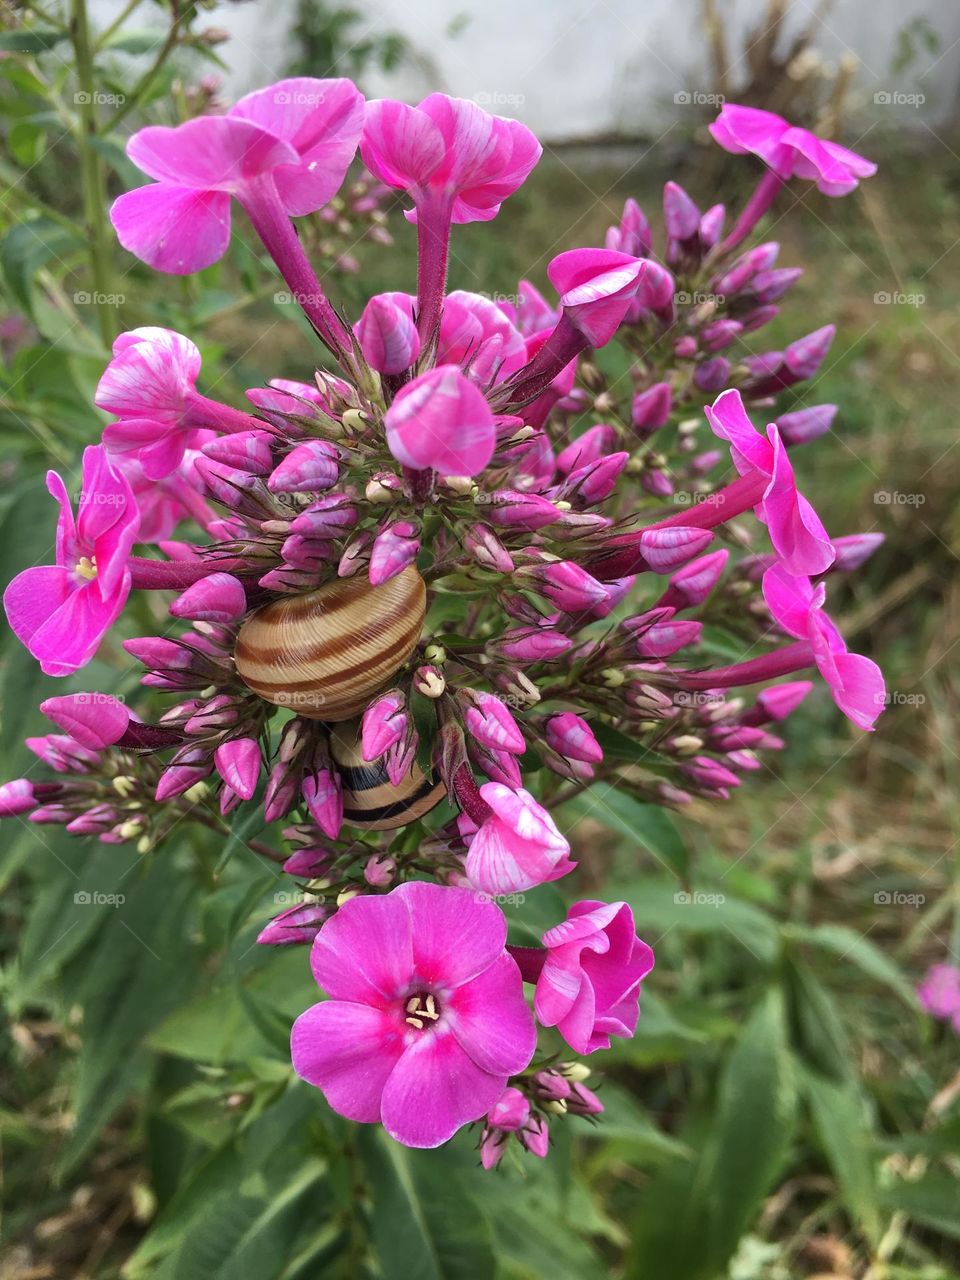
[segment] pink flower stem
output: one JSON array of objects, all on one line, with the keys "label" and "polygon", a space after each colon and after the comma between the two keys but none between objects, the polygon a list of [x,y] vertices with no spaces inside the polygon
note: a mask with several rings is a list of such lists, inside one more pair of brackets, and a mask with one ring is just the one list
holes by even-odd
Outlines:
[{"label": "pink flower stem", "polygon": [[771,169],[767,169],[728,235],[715,249],[711,256],[714,260],[738,247],[750,234],[773,203],[782,187],[786,185],[786,180]]},{"label": "pink flower stem", "polygon": [[300,306],[322,340],[345,369],[350,372],[349,354],[354,348],[354,339],[326,297],[300,242],[290,218],[283,207],[272,176],[267,174],[246,185],[239,196],[253,226]]},{"label": "pink flower stem", "polygon": [[537,982],[547,956],[547,949],[543,947],[525,947],[508,945],[506,949],[517,963],[524,981],[533,984]]},{"label": "pink flower stem", "polygon": [[131,556],[128,561],[128,567],[131,573],[131,585],[134,590],[167,589],[181,590],[216,572],[238,572],[253,568],[248,561],[236,558],[209,559],[177,561],[160,561],[141,557]]},{"label": "pink flower stem", "polygon": [[699,671],[671,672],[670,681],[678,687],[689,690],[707,690],[759,683],[815,666],[816,662],[812,647],[807,641],[800,641],[755,659],[725,667]]},{"label": "pink flower stem", "polygon": [[433,338],[440,322],[446,285],[451,227],[451,211],[449,199],[426,196],[417,202],[418,269],[417,274],[418,310],[417,327],[421,342],[425,345]]},{"label": "pink flower stem", "polygon": [[498,407],[499,412],[510,413],[536,399],[568,364],[588,346],[588,342],[564,312],[553,331],[530,362],[518,371],[507,387],[509,398],[502,408]]},{"label": "pink flower stem", "polygon": [[185,739],[185,735],[179,731],[159,726],[134,721],[130,721],[126,730],[116,745],[122,749],[145,751],[160,750],[181,744]]},{"label": "pink flower stem", "polygon": [[621,540],[611,540],[608,548],[586,563],[585,567],[598,581],[605,582],[650,570],[639,542],[644,532],[675,527],[710,529],[740,514],[756,505],[769,483],[769,478],[759,471],[753,471],[708,496],[691,508],[685,508],[658,522],[624,536]]},{"label": "pink flower stem", "polygon": [[756,506],[770,483],[769,477],[759,471],[752,471],[706,497],[690,509],[684,508],[656,523],[645,527],[640,533],[676,527],[711,529]]},{"label": "pink flower stem", "polygon": [[189,399],[189,424],[191,428],[209,428],[225,433],[231,433],[263,428],[263,424],[251,415],[195,392]]},{"label": "pink flower stem", "polygon": [[476,826],[480,827],[492,814],[492,808],[483,799],[467,764],[461,764],[454,774],[453,782],[456,799],[461,808]]}]

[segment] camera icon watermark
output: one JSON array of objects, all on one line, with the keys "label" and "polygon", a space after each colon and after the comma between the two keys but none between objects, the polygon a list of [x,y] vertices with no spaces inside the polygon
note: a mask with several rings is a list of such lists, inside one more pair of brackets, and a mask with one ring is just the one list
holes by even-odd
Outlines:
[{"label": "camera icon watermark", "polygon": [[125,895],[117,893],[108,894],[98,891],[78,890],[73,896],[74,904],[80,906],[112,906],[117,909],[127,901]]},{"label": "camera icon watermark", "polygon": [[709,893],[698,891],[678,891],[673,895],[673,900],[676,905],[710,906],[716,909],[722,906],[726,901],[725,895],[721,893]]},{"label": "camera icon watermark", "polygon": [[516,893],[493,895],[478,891],[474,896],[475,901],[482,903],[494,903],[502,907],[507,906],[518,907],[523,905],[526,900],[526,896],[522,893]]},{"label": "camera icon watermark", "polygon": [[880,490],[874,493],[873,498],[875,505],[904,506],[910,506],[919,507],[924,505],[928,499],[924,493]]},{"label": "camera icon watermark", "polygon": [[874,93],[873,98],[874,104],[880,106],[906,106],[917,109],[926,103],[926,95],[921,92],[907,92],[896,90],[882,90]]},{"label": "camera icon watermark", "polygon": [[889,291],[883,290],[875,292],[873,299],[875,305],[887,305],[908,306],[916,308],[924,306],[926,301],[925,294],[917,292],[905,292],[897,290]]},{"label": "camera icon watermark", "polygon": [[116,307],[126,305],[126,295],[121,293],[106,293],[98,291],[80,291],[73,292],[72,299],[74,305],[79,306],[95,305],[100,306],[111,306]]},{"label": "camera icon watermark", "polygon": [[475,94],[473,99],[480,107],[491,108],[503,107],[514,108],[522,107],[526,101],[526,95],[518,93],[510,93],[497,90],[488,92],[484,90]]},{"label": "camera icon watermark", "polygon": [[97,90],[92,92],[86,91],[78,91],[73,96],[74,105],[81,106],[88,105],[120,107],[127,101],[125,94],[119,93],[110,93]]},{"label": "camera icon watermark", "polygon": [[878,890],[873,895],[873,901],[876,906],[906,906],[917,909],[923,906],[927,900],[925,895],[921,893],[909,893],[898,890]]},{"label": "camera icon watermark", "polygon": [[681,291],[674,293],[674,303],[679,306],[686,305],[699,306],[710,304],[720,307],[726,302],[725,294],[699,291]]}]

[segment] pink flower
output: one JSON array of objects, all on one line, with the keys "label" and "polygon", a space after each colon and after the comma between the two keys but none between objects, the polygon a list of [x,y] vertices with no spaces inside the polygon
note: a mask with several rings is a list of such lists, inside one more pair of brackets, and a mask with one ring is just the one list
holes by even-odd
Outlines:
[{"label": "pink flower", "polygon": [[625,902],[580,901],[570,908],[567,920],[544,933],[542,941],[547,953],[536,985],[535,1008],[538,1020],[545,1026],[554,1026],[577,1053],[589,1053],[610,1047],[610,1036],[630,1037],[634,1034],[639,1016],[639,984],[654,966],[653,950],[636,936],[633,913]]},{"label": "pink flower", "polygon": [[482,471],[489,463],[495,447],[496,434],[493,414],[484,396],[455,366],[450,364],[440,366],[408,382],[396,396],[384,418],[388,447],[398,461],[417,470],[433,469],[443,476],[472,476]]},{"label": "pink flower", "polygon": [[368,575],[370,583],[375,586],[387,581],[398,574],[415,561],[420,549],[419,526],[410,521],[393,521],[378,532],[371,546]]},{"label": "pink flower", "polygon": [[617,251],[595,248],[582,248],[562,253],[550,262],[547,269],[548,276],[559,294],[563,313],[593,347],[602,347],[609,341],[619,327],[638,292],[647,261]]},{"label": "pink flower", "polygon": [[171,614],[175,617],[225,624],[237,620],[246,612],[247,602],[244,588],[239,579],[226,572],[213,572],[208,576],[197,581],[180,594],[170,607]]},{"label": "pink flower", "polygon": [[794,176],[814,181],[821,192],[829,196],[843,196],[855,189],[860,179],[872,176],[876,171],[876,165],[842,146],[795,126],[774,113],[733,104],[724,104],[717,120],[709,126],[710,132],[721,147],[734,154],[754,153],[783,180]]},{"label": "pink flower", "polygon": [[807,578],[792,576],[779,562],[765,572],[762,583],[764,598],[776,622],[789,634],[810,644],[817,667],[826,682],[839,709],[857,726],[869,732],[885,706],[885,686],[882,674],[876,663],[866,657],[848,652],[846,644],[835,625],[824,610],[825,586],[821,583],[815,588]]},{"label": "pink flower", "polygon": [[[131,452],[113,453],[111,459],[130,484],[140,515],[139,541],[143,543],[160,543],[167,541],[179,522],[192,517],[203,529],[208,529],[214,519],[214,513],[202,497],[203,483],[195,465],[199,455],[194,449],[186,449],[180,463],[174,471],[158,480],[147,476],[138,458]],[[193,433],[198,440],[210,434],[204,430]]]},{"label": "pink flower", "polygon": [[569,858],[570,847],[545,809],[524,789],[491,782],[480,787],[479,794],[492,811],[470,840],[465,869],[470,882],[483,892],[494,895],[522,891],[561,877],[573,870],[576,864]]},{"label": "pink flower", "polygon": [[152,125],[137,132],[126,145],[129,158],[155,182],[120,196],[111,207],[111,218],[122,246],[159,271],[186,275],[211,265],[225,253],[230,237],[230,198],[235,195],[249,210],[271,196],[290,217],[304,216],[323,207],[338,190],[356,150],[363,118],[363,98],[350,80],[288,79],[241,98],[224,116],[200,116],[173,128]]},{"label": "pink flower", "polygon": [[397,375],[411,367],[420,352],[420,343],[413,317],[413,309],[408,295],[386,293],[370,298],[355,328],[355,333],[367,362],[377,371],[386,375]]},{"label": "pink flower", "polygon": [[239,737],[227,741],[218,746],[214,754],[214,760],[218,773],[226,785],[244,800],[250,800],[255,793],[261,767],[261,755],[259,743],[252,737]]},{"label": "pink flower", "polygon": [[103,445],[85,448],[83,459],[83,482],[76,521],[64,482],[56,472],[47,472],[47,489],[61,506],[57,529],[56,565],[28,568],[15,577],[4,592],[4,606],[12,630],[49,675],[68,675],[91,660],[103,637],[124,607],[132,583],[127,561],[139,528],[139,516],[130,486],[121,473],[112,466]]},{"label": "pink flower", "polygon": [[57,697],[48,698],[39,705],[44,715],[83,746],[96,750],[116,744],[124,735],[131,719],[129,711],[123,703],[111,695],[100,693],[80,693]]},{"label": "pink flower", "polygon": [[729,390],[721,394],[712,406],[705,406],[705,414],[715,434],[730,443],[732,459],[741,476],[759,472],[769,480],[758,504],[757,515],[768,527],[773,545],[790,573],[814,575],[824,572],[834,562],[835,554],[827,532],[810,504],[797,490],[792,467],[775,423],[768,425],[766,439],[754,428],[747,415],[739,391]]},{"label": "pink flower", "polygon": [[395,1140],[410,1147],[431,1148],[446,1142],[460,1127],[485,1115],[502,1095],[508,1077],[526,1069],[537,1043],[534,1021],[524,1001],[519,969],[505,950],[506,920],[498,908],[466,890],[410,881],[382,896],[360,896],[345,903],[323,928],[312,946],[311,961],[315,978],[330,999],[309,1008],[294,1024],[291,1040],[293,1066],[300,1076],[322,1090],[330,1107],[346,1118],[363,1123],[381,1122]]},{"label": "pink flower", "polygon": [[304,902],[286,909],[271,920],[257,936],[256,942],[261,945],[279,946],[312,943],[316,937],[321,927],[330,915],[330,907],[321,903]]},{"label": "pink flower", "polygon": [[368,102],[360,147],[365,165],[387,185],[408,192],[417,208],[408,217],[414,222],[426,202],[438,202],[449,208],[449,219],[455,223],[491,220],[499,211],[501,203],[523,183],[538,160],[542,149],[533,134],[519,122],[489,114],[475,103],[434,92],[415,107],[396,101],[384,100]]},{"label": "pink flower", "polygon": [[960,1032],[960,968],[948,963],[938,963],[930,968],[917,988],[917,996],[921,1005],[928,1014],[937,1019],[951,1022],[955,1031]]},{"label": "pink flower", "polygon": [[113,356],[98,384],[94,400],[98,407],[116,415],[120,421],[106,426],[102,438],[112,453],[129,454],[138,461],[149,480],[159,480],[177,470],[188,448],[199,448],[210,439],[209,429],[227,430],[252,426],[253,419],[205,397],[195,389],[202,359],[193,341],[169,329],[146,327],[121,334],[114,343]]}]

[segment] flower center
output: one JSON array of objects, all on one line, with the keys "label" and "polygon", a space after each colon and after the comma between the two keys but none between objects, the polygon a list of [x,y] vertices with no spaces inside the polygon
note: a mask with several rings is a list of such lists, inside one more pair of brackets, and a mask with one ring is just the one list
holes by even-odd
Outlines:
[{"label": "flower center", "polygon": [[98,572],[95,557],[80,556],[75,566],[75,571],[77,575],[87,581],[95,580]]},{"label": "flower center", "polygon": [[426,1025],[436,1022],[440,1016],[440,1011],[437,1006],[433,993],[416,993],[409,997],[405,1004],[405,1022],[421,1031]]}]

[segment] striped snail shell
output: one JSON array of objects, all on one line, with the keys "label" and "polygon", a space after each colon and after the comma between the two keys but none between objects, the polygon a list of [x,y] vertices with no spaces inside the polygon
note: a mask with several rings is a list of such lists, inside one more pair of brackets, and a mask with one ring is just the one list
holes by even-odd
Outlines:
[{"label": "striped snail shell", "polygon": [[415,762],[397,787],[389,781],[383,757],[370,763],[363,759],[360,741],[360,721],[354,721],[331,732],[331,755],[340,775],[344,807],[343,818],[346,824],[365,830],[391,830],[410,823],[433,809],[447,795],[443,782],[437,777],[426,777]]},{"label": "striped snail shell", "polygon": [[248,687],[266,701],[291,710],[301,717],[336,722],[354,718],[386,684],[410,655],[420,639],[426,606],[426,583],[412,565],[384,583],[373,587],[364,576],[333,581],[308,594],[277,600],[254,613],[241,627],[235,647],[236,671]]}]

